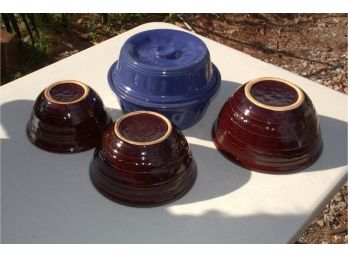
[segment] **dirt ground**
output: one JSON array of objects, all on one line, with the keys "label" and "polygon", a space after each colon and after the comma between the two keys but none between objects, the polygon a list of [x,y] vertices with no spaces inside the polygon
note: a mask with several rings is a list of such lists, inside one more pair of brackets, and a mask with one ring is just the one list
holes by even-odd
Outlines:
[{"label": "dirt ground", "polygon": [[[166,14],[134,15],[122,15],[110,17],[107,24],[102,25],[100,15],[92,14],[70,15],[71,20],[68,27],[58,25],[53,27],[53,36],[49,38],[50,51],[46,54],[34,53],[35,58],[28,54],[22,55],[17,73],[2,80],[2,84],[78,52],[84,49],[146,22],[157,21],[163,21],[170,22],[187,29],[244,52],[264,61],[276,65],[310,79],[340,92],[348,94],[347,73],[347,24],[348,18],[346,14],[182,14],[170,15]],[[298,240],[297,243],[348,243],[347,226],[347,182],[315,219]]]},{"label": "dirt ground", "polygon": [[347,15],[330,15],[326,14],[318,15],[309,15],[285,14],[281,15],[269,14],[244,14],[236,15],[232,14],[218,15],[183,15],[182,18],[194,31],[221,43],[242,51],[266,62],[271,63],[296,73],[330,87],[341,92],[348,93],[347,76]]}]

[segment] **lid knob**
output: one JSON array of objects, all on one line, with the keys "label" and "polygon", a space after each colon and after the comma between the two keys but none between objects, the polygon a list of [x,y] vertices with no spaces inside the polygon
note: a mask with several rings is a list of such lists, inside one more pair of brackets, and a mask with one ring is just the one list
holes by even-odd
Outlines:
[{"label": "lid knob", "polygon": [[166,59],[176,59],[181,56],[181,52],[180,50],[176,50],[173,46],[167,45],[161,45],[163,46],[158,46],[156,49],[156,55],[159,57]]}]

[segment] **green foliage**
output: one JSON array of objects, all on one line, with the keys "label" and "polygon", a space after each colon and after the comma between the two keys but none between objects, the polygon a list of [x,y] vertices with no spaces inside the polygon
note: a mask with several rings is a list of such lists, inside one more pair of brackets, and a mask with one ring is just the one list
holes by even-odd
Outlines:
[{"label": "green foliage", "polygon": [[127,23],[133,21],[144,21],[147,15],[148,14],[139,13],[135,14],[127,13],[121,13],[119,14],[109,14],[111,23],[114,22],[119,25]]},{"label": "green foliage", "polygon": [[57,33],[66,33],[69,28],[79,29],[75,32],[80,34],[81,44],[74,44],[75,48],[79,51],[91,45],[124,32],[132,27],[137,26],[146,22],[157,21],[174,22],[177,18],[176,14],[158,14],[130,13],[108,14],[70,14],[55,13],[51,14],[25,14],[30,16],[26,16],[29,24],[30,18],[34,17],[37,29],[31,28],[35,39],[33,46],[32,40],[23,20],[22,14],[16,14],[14,15],[22,35],[22,43],[19,50],[20,54],[21,63],[15,70],[10,71],[8,75],[1,78],[1,84],[5,83],[18,78],[28,73],[44,66],[57,60],[57,55],[56,47],[59,42],[56,42]]},{"label": "green foliage", "polygon": [[163,21],[163,22],[167,22],[169,23],[174,22],[177,18],[177,14],[171,13],[169,15],[168,13],[168,17],[167,15],[164,20]]}]

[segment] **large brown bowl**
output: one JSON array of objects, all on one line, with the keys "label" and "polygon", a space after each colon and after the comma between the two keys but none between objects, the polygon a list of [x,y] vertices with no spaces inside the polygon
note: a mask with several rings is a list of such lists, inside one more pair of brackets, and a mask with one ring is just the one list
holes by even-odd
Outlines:
[{"label": "large brown bowl", "polygon": [[127,205],[142,207],[156,206],[171,202],[183,196],[194,184],[196,177],[197,169],[186,139],[180,131],[174,128],[170,121],[164,116],[155,112],[147,111],[139,111],[129,113],[121,117],[107,128],[104,133],[100,144],[96,149],[95,153],[90,166],[90,175],[93,183],[97,190],[110,199],[117,202]]},{"label": "large brown bowl", "polygon": [[96,146],[99,142],[103,131],[112,121],[105,109],[102,100],[93,89],[81,82],[72,80],[65,80],[56,82],[48,87],[40,93],[35,102],[31,116],[26,129],[29,140],[40,148],[49,151],[61,153],[72,153],[87,150]]},{"label": "large brown bowl", "polygon": [[243,167],[256,171],[267,172],[290,172],[302,170],[316,161],[320,155],[322,148],[322,142],[318,116],[310,99],[299,87],[288,81],[278,78],[266,77],[250,81],[240,87],[227,101],[222,108],[213,126],[212,132],[213,140],[217,148],[227,157]]}]

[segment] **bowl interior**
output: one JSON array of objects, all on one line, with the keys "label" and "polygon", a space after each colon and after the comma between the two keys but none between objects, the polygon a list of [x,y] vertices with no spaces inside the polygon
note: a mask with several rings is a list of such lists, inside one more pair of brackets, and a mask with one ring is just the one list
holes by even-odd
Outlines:
[{"label": "bowl interior", "polygon": [[295,89],[284,83],[279,81],[265,80],[267,81],[260,81],[256,83],[251,87],[250,92],[254,99],[266,105],[277,106],[275,107],[283,106],[287,106],[292,104],[296,102],[298,98],[298,95]]},{"label": "bowl interior", "polygon": [[244,86],[244,91],[246,98],[254,104],[265,109],[275,111],[288,111],[294,109],[298,107],[303,103],[305,98],[302,90],[294,84],[288,81],[282,79],[274,78],[262,78],[250,81]]},{"label": "bowl interior", "polygon": [[89,92],[89,88],[87,86],[80,82],[76,81],[62,81],[53,84],[47,88],[46,88],[44,92],[46,99],[52,102],[59,104],[70,104],[78,102],[82,100],[87,96]]},{"label": "bowl interior", "polygon": [[149,145],[159,143],[165,140],[170,134],[172,130],[172,125],[168,119],[164,116],[158,113],[149,111],[138,111],[136,112],[128,113],[116,121],[115,126],[115,132],[118,137],[122,140],[128,143],[135,145]]}]

